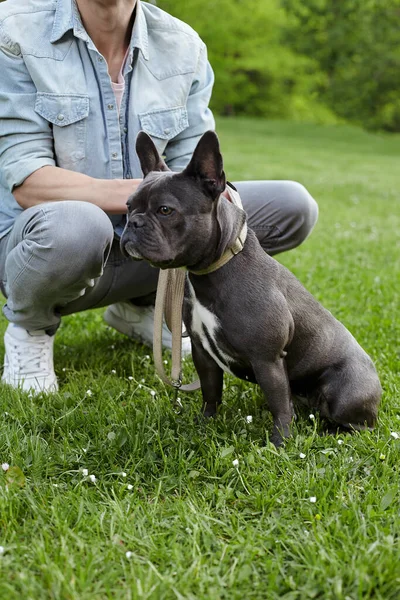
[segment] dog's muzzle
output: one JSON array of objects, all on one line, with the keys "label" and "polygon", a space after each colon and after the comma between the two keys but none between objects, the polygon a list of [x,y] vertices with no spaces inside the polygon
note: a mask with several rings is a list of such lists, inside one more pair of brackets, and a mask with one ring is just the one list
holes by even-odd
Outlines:
[{"label": "dog's muzzle", "polygon": [[133,242],[128,240],[125,243],[122,237],[120,244],[120,248],[122,253],[125,257],[128,257],[137,260],[143,260],[143,259],[142,255],[138,252]]}]

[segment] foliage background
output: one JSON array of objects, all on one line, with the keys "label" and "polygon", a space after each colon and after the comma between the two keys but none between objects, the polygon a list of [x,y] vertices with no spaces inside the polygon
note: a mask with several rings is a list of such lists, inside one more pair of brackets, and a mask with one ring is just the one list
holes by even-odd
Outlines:
[{"label": "foliage background", "polygon": [[188,23],[198,32],[207,45],[216,80],[212,104],[216,114],[248,115],[327,123],[346,120],[369,128],[400,132],[400,55],[399,32],[400,0],[259,0],[255,2],[239,0],[156,0],[159,7]]},{"label": "foliage background", "polygon": [[221,115],[243,115],[324,123],[352,122],[369,129],[382,129],[392,132],[400,132],[400,0],[217,0],[147,0],[192,26],[207,44],[209,55],[216,77],[212,106],[215,113]]}]

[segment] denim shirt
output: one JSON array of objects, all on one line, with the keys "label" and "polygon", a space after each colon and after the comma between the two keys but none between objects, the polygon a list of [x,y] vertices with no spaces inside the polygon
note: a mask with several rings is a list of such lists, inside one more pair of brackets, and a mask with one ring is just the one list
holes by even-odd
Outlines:
[{"label": "denim shirt", "polygon": [[[142,173],[135,149],[136,135],[140,129],[148,133],[172,170],[182,170],[188,163],[199,138],[206,130],[214,128],[213,116],[208,107],[213,83],[213,73],[207,59],[206,47],[197,34],[187,25],[156,7],[138,0],[128,56],[124,71],[126,85],[119,114],[105,58],[99,53],[83,26],[74,0],[8,0],[0,4],[0,238],[9,232],[21,209],[11,191],[38,169],[48,164],[103,179],[141,178]],[[123,216],[112,216],[112,220],[118,232]]]}]

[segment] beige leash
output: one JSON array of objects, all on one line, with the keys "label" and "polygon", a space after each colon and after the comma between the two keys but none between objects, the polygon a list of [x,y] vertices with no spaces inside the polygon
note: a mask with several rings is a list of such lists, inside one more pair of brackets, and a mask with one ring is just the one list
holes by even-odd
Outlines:
[{"label": "beige leash", "polygon": [[[197,380],[189,384],[182,385],[181,359],[182,347],[182,311],[186,271],[182,269],[168,269],[160,271],[158,283],[155,307],[154,324],[153,351],[155,366],[158,374],[162,381],[178,390],[189,392],[199,390],[201,381]],[[162,357],[162,336],[163,320],[164,316],[168,327],[172,334],[172,359],[171,378],[167,377],[164,367]]]},{"label": "beige leash", "polygon": [[[182,357],[182,312],[186,272],[185,268],[160,270],[156,297],[154,321],[153,352],[156,370],[162,381],[178,390],[190,392],[200,389],[200,381],[196,380],[189,384],[182,385],[181,361]],[[220,268],[243,249],[244,244],[247,234],[247,227],[245,223],[233,247],[226,250],[220,259],[202,271],[193,272],[198,275],[210,273]],[[162,331],[164,318],[172,334],[172,355],[171,378],[166,375],[162,358]],[[229,185],[228,190],[231,202],[243,209],[239,193]]]}]

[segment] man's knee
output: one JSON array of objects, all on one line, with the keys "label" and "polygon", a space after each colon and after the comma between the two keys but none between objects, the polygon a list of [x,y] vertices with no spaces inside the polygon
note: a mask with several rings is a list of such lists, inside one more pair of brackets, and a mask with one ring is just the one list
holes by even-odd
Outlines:
[{"label": "man's knee", "polygon": [[294,239],[297,241],[296,245],[304,241],[310,233],[317,222],[318,216],[318,205],[314,199],[303,185],[297,182],[291,181],[288,184],[286,203],[287,218],[291,221]]},{"label": "man's knee", "polygon": [[25,241],[34,241],[37,245],[37,252],[44,251],[55,270],[62,263],[67,269],[84,263],[101,260],[105,251],[110,248],[113,240],[113,228],[110,220],[104,212],[97,206],[88,202],[68,201],[41,204],[33,214],[25,229],[24,236]]},{"label": "man's knee", "polygon": [[244,208],[248,212],[249,224],[254,230],[264,250],[271,255],[294,248],[303,242],[313,229],[318,217],[318,205],[302,184],[292,181],[255,181],[253,182],[238,182],[237,187],[242,196]]},{"label": "man's knee", "polygon": [[32,289],[45,285],[44,293],[55,285],[66,286],[80,280],[92,279],[100,276],[113,241],[113,228],[109,218],[101,209],[94,205],[86,202],[62,201],[53,203],[46,203],[27,209],[21,216],[22,221],[16,224],[15,231],[10,234],[16,238],[11,239],[5,265],[6,277],[9,286],[25,285],[27,278]]},{"label": "man's knee", "polygon": [[66,201],[43,205],[43,209],[45,218],[48,223],[46,228],[48,240],[51,240],[54,245],[73,250],[78,248],[84,250],[85,254],[100,247],[102,248],[112,244],[114,234],[111,222],[107,215],[100,208],[93,204],[86,202]]},{"label": "man's knee", "polygon": [[82,202],[62,202],[56,211],[50,210],[51,220],[49,224],[47,242],[51,247],[49,257],[52,263],[48,265],[49,272],[62,278],[67,286],[69,281],[92,279],[96,279],[102,274],[105,261],[107,260],[114,236],[113,228],[110,219],[99,207],[90,203]]},{"label": "man's knee", "polygon": [[318,216],[318,205],[314,199],[303,185],[297,182],[291,181],[286,181],[285,186],[284,193],[281,199],[280,206],[280,222],[277,226],[279,234],[276,239],[276,245],[271,254],[273,254],[292,249],[300,245],[309,235],[317,222]]}]

